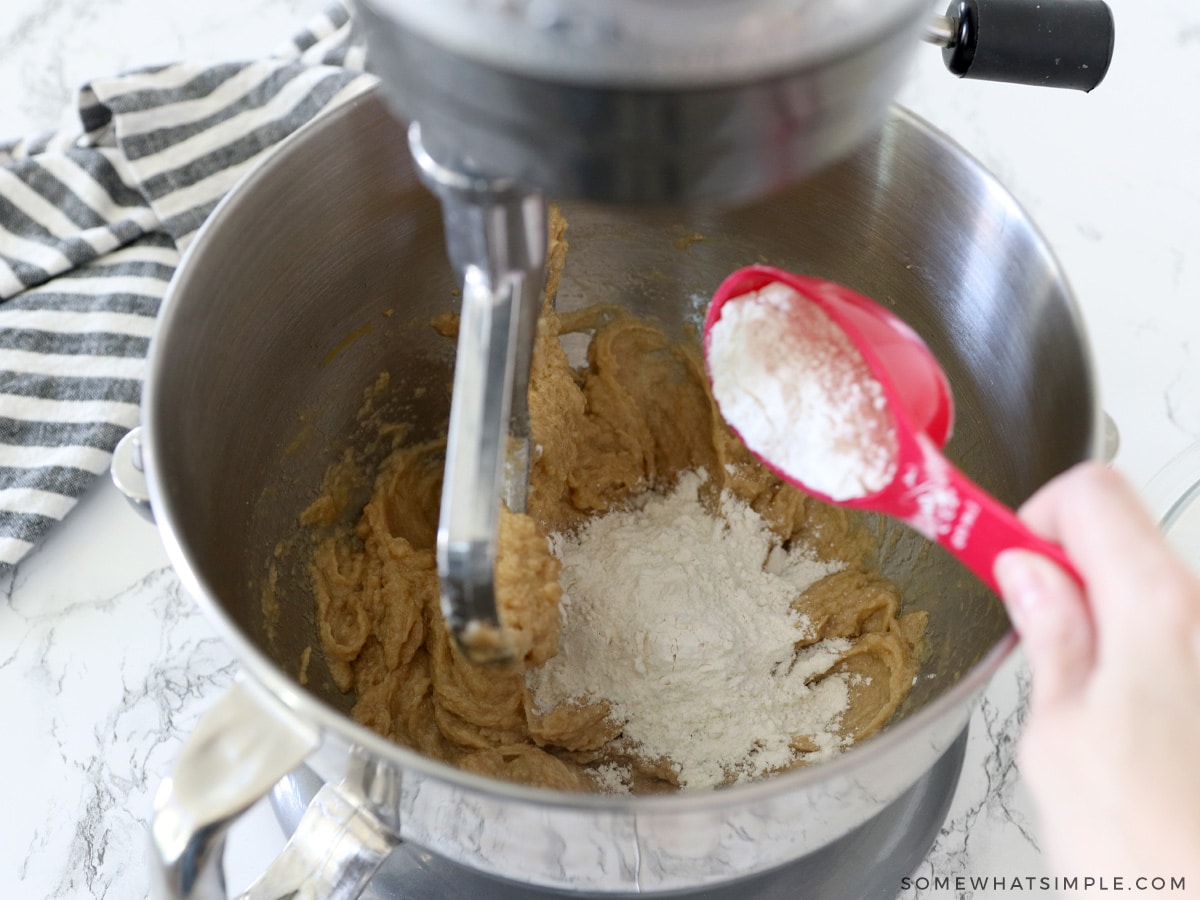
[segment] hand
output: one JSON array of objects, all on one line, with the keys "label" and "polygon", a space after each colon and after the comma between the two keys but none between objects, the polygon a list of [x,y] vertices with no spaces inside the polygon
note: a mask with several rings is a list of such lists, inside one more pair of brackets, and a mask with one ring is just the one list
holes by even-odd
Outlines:
[{"label": "hand", "polygon": [[1051,865],[1061,875],[1123,878],[1130,891],[1137,876],[1186,878],[1187,895],[1200,894],[1200,581],[1173,552],[1155,522],[1124,477],[1097,464],[1085,462],[1049,483],[1023,506],[1019,516],[1036,531],[1061,544],[1084,578],[1085,590],[1047,559],[1022,551],[1008,551],[998,558],[994,572],[1028,658],[1033,680],[1029,715],[1020,749],[1019,765],[1039,812]]}]

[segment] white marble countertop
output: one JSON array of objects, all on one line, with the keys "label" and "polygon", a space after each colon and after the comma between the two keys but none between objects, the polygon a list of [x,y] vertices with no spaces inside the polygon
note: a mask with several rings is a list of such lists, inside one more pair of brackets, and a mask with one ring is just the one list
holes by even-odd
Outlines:
[{"label": "white marble countertop", "polygon": [[[1091,95],[959,81],[943,71],[938,50],[923,48],[900,100],[954,137],[1007,185],[1049,238],[1078,295],[1098,365],[1102,403],[1121,431],[1117,464],[1142,486],[1200,432],[1200,273],[1200,111],[1200,9],[1188,0],[1163,0],[1152,7],[1129,0],[1110,0],[1119,27],[1114,61],[1106,82]],[[10,798],[0,822],[0,898],[147,897],[144,826],[154,791],[199,716],[234,675],[237,664],[195,609],[169,567],[155,530],[129,510],[105,478],[0,587],[0,689],[9,737],[0,743],[0,766],[10,773]],[[0,137],[16,137],[54,127],[69,104],[73,87],[89,78],[158,62],[239,58],[267,53],[325,5],[319,0],[4,0],[0,24]],[[1036,821],[1013,758],[1027,677],[1018,653],[999,673],[973,717],[964,771],[946,826],[918,875],[1037,877],[1045,872]],[[228,859],[232,886],[242,886],[283,841],[270,810],[260,803],[234,830]],[[906,897],[960,896],[930,889]]]}]

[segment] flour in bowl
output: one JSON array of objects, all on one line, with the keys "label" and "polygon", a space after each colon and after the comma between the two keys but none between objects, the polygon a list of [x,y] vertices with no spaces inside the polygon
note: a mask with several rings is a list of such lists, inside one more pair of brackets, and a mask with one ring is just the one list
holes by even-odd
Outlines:
[{"label": "flour in bowl", "polygon": [[576,532],[551,536],[552,552],[562,561],[562,628],[558,655],[525,676],[537,711],[547,712],[564,704],[607,701],[627,743],[647,759],[668,758],[675,766],[682,789],[706,789],[731,781],[751,780],[797,761],[797,741],[809,749],[804,758],[813,762],[835,754],[843,747],[836,728],[849,700],[850,675],[828,673],[851,644],[842,638],[820,641],[797,651],[797,644],[813,637],[811,623],[791,607],[803,590],[843,566],[821,561],[801,547],[785,553],[761,516],[729,493],[722,498],[718,516],[701,503],[702,472],[684,472],[670,494],[646,494],[637,508],[614,511],[591,520]]},{"label": "flour in bowl", "polygon": [[751,450],[780,470],[833,500],[851,499],[880,491],[894,480],[898,443],[883,389],[845,333],[819,307],[785,284],[773,282],[754,292],[728,300],[709,332],[708,361],[714,395],[722,414]]}]

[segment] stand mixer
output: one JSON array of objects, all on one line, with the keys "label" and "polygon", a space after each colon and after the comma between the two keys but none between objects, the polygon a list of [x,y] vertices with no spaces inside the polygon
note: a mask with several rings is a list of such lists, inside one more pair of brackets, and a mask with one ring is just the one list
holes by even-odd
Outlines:
[{"label": "stand mixer", "polygon": [[[272,154],[214,211],[173,279],[148,360],[144,414],[146,485],[172,564],[245,673],[202,718],[155,798],[151,865],[165,897],[223,898],[222,851],[231,824],[269,791],[291,839],[245,896],[422,897],[688,896],[713,900],[783,897],[889,899],[926,856],[954,794],[971,710],[1017,642],[1001,603],[945,553],[902,525],[880,521],[879,571],[931,617],[925,658],[899,717],[869,742],[822,764],[719,790],[631,796],[542,788],[481,774],[426,754],[354,718],[358,695],[338,687],[323,645],[310,541],[296,529],[314,487],[349,458],[373,470],[403,422],[413,446],[444,440],[455,374],[476,392],[458,392],[459,449],[448,480],[475,487],[443,520],[443,559],[468,563],[441,580],[488,577],[488,515],[503,501],[520,506],[524,472],[522,318],[541,263],[541,190],[525,181],[450,164],[431,153],[430,123],[420,119],[411,159],[409,124],[392,115],[379,85],[323,116]],[[889,303],[922,335],[947,372],[959,411],[955,457],[1013,504],[1068,466],[1100,453],[1099,408],[1082,322],[1064,274],[1034,224],[1004,188],[961,149],[910,112],[892,104],[877,130],[845,157],[771,196],[738,205],[620,207],[560,199],[574,240],[555,303],[565,316],[603,302],[650,321],[670,340],[685,339],[716,284],[751,258],[850,284]],[[435,506],[420,518],[421,618],[437,593]],[[390,682],[436,717],[443,709],[420,670],[390,669]],[[460,289],[469,297],[459,350],[429,333]],[[463,638],[496,659],[496,624],[477,608],[464,614]],[[339,528],[357,529],[360,498],[347,496]],[[346,323],[372,323],[371,333],[345,347]],[[374,592],[379,573],[366,567],[348,584]],[[402,613],[407,598],[390,591],[374,609]],[[447,220],[459,271],[444,265]],[[985,748],[1005,771],[1011,745]],[[372,624],[352,598],[350,623]],[[480,667],[469,673],[487,686],[498,673]],[[438,627],[436,652],[446,660],[445,631]],[[364,398],[386,402],[364,418]],[[267,595],[287,599],[265,610]]]},{"label": "stand mixer", "polygon": [[389,107],[409,125],[409,146],[425,182],[442,201],[448,252],[464,287],[437,547],[443,610],[461,652],[477,663],[505,663],[512,656],[496,607],[493,583],[499,501],[515,511],[524,511],[530,449],[527,387],[546,256],[545,196],[625,204],[737,204],[804,178],[844,156],[878,128],[921,38],[941,47],[949,71],[967,77],[1090,91],[1105,77],[1113,47],[1113,19],[1103,0],[955,0],[943,16],[931,16],[924,0],[604,0],[358,0],[358,22]]}]

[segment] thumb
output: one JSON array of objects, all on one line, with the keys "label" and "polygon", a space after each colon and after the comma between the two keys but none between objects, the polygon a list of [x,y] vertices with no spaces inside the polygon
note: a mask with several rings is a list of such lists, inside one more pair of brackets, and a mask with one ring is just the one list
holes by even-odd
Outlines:
[{"label": "thumb", "polygon": [[993,573],[1014,625],[1021,637],[1033,676],[1032,702],[1035,708],[1056,705],[1081,690],[1089,677],[1095,658],[1094,629],[1082,589],[1065,571],[1043,556],[1025,550],[1008,550],[997,556]]}]

